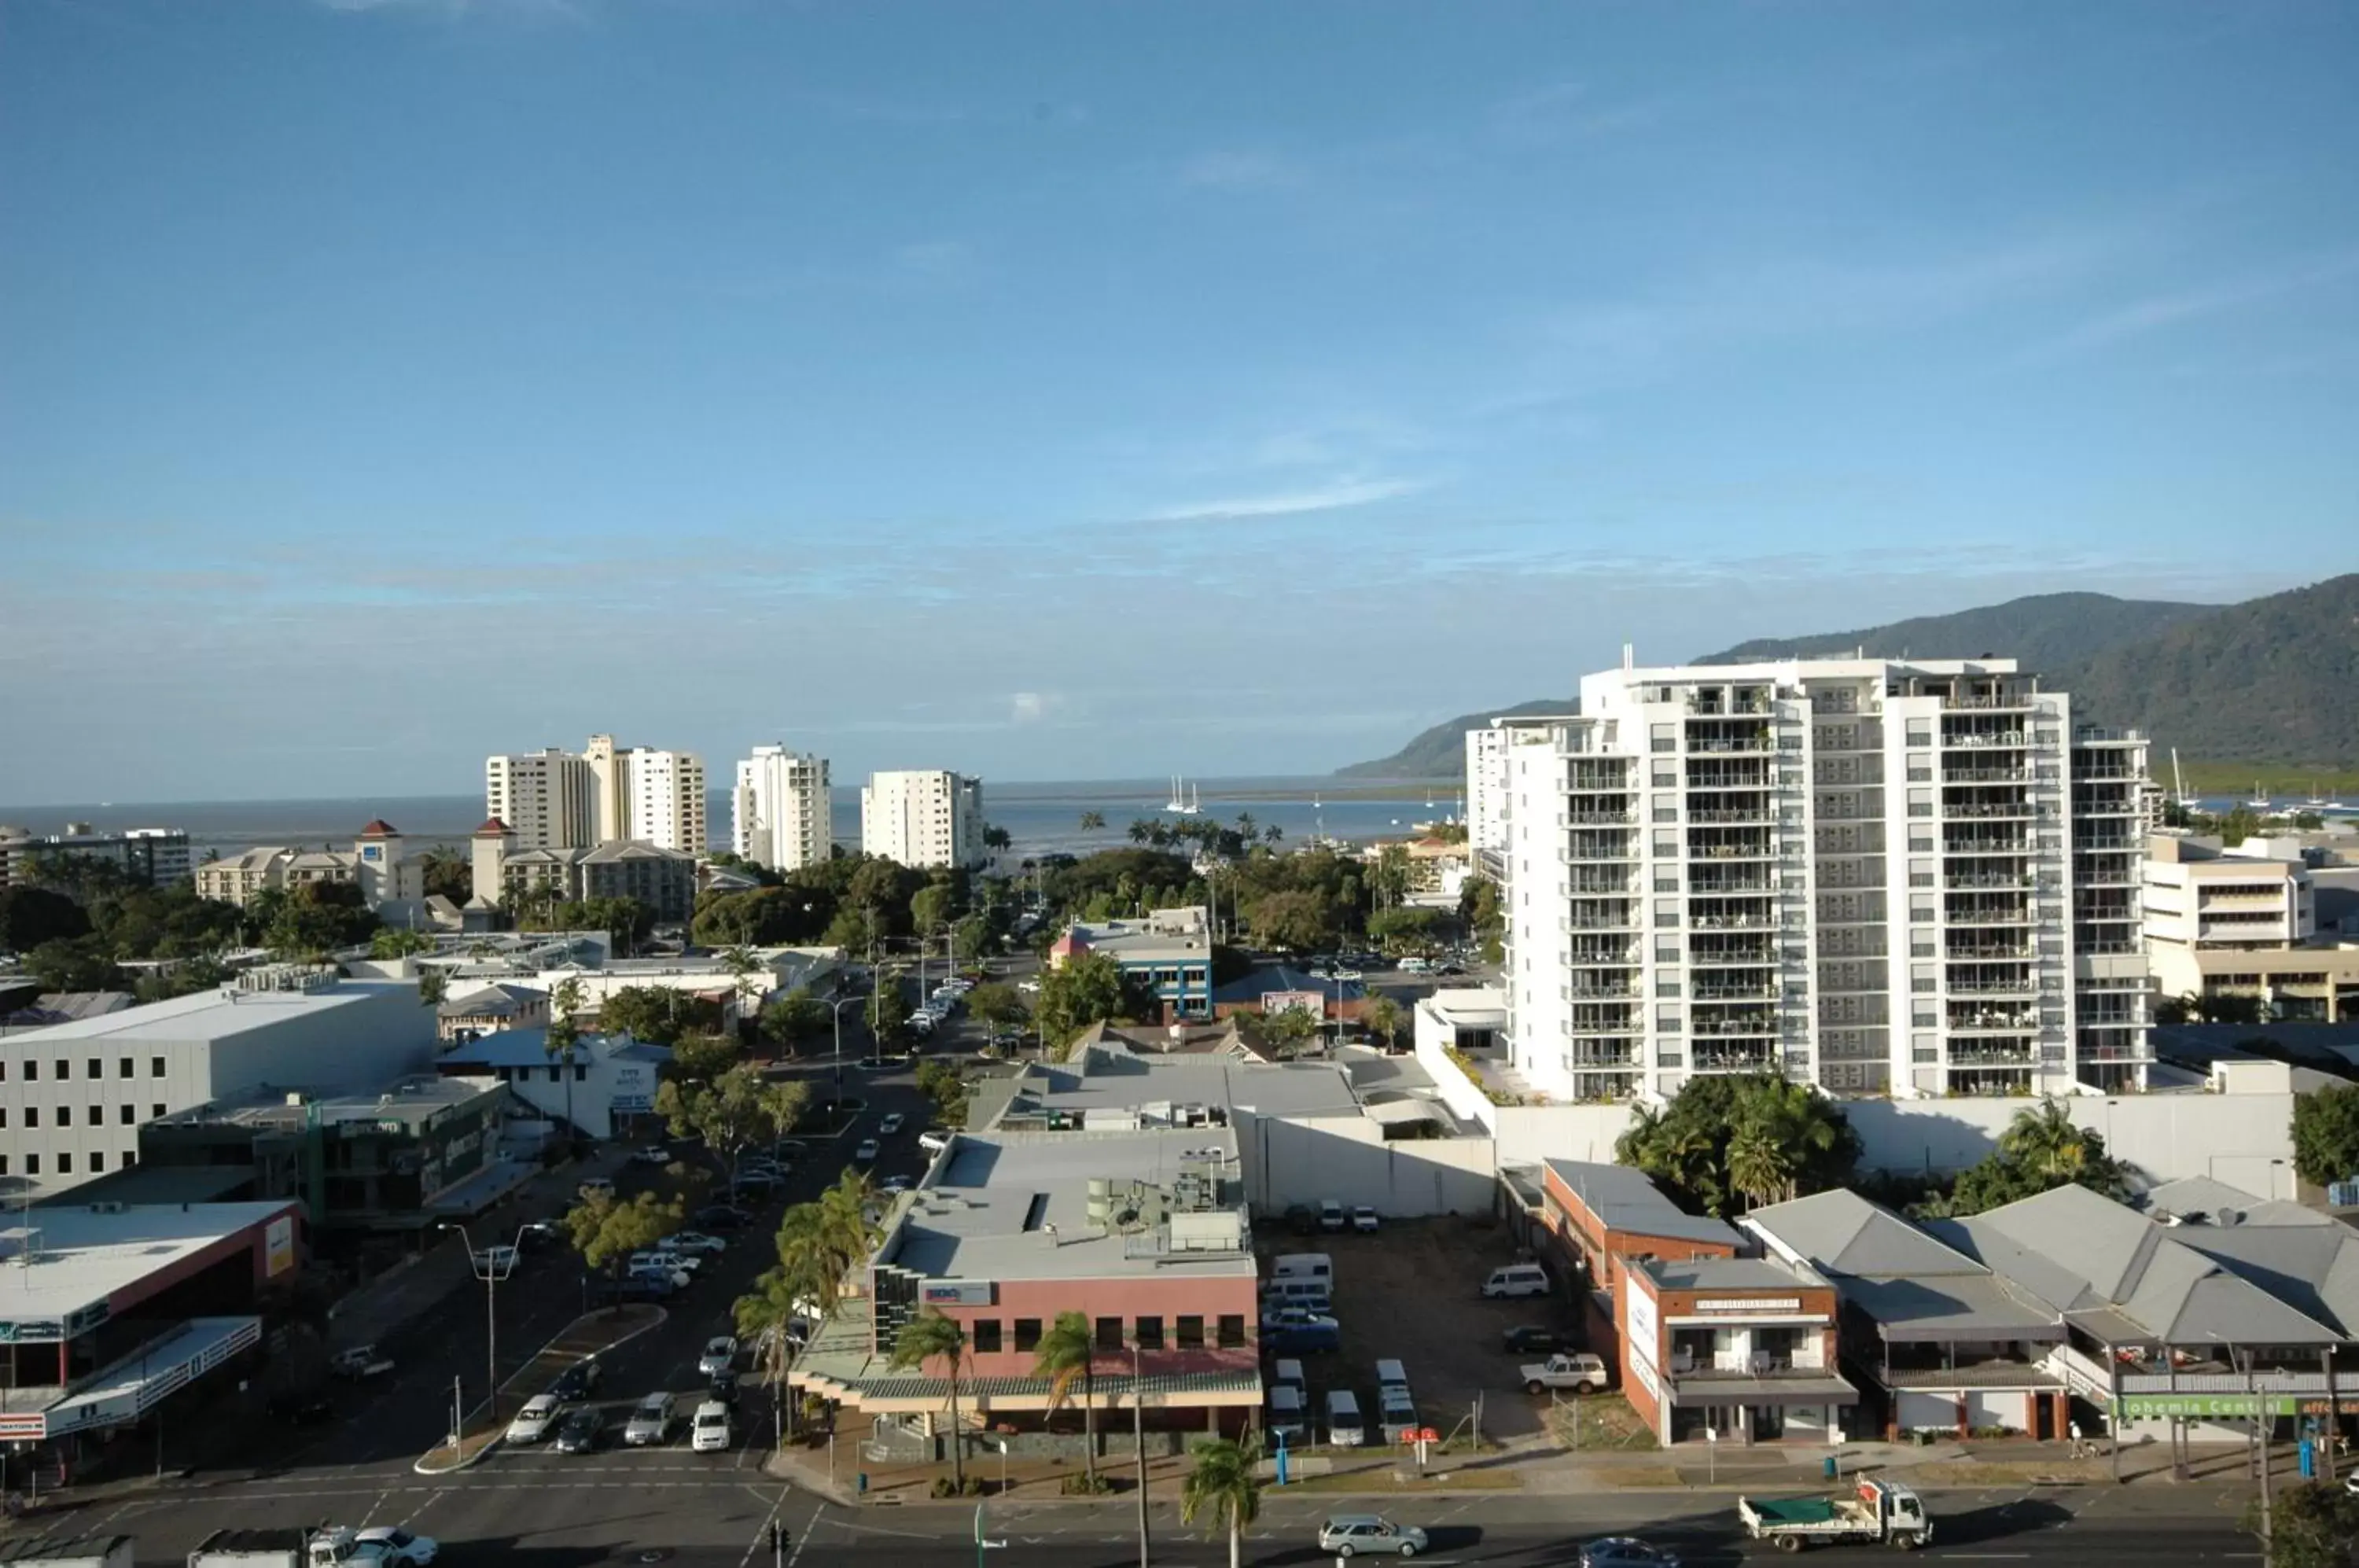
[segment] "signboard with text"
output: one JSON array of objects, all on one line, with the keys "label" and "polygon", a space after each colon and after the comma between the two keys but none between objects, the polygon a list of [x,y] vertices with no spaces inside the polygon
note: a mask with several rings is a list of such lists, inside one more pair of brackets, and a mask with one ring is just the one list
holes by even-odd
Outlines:
[{"label": "signboard with text", "polygon": [[995,1299],[994,1281],[935,1279],[925,1281],[921,1287],[921,1301],[924,1305],[984,1307],[993,1305]]}]

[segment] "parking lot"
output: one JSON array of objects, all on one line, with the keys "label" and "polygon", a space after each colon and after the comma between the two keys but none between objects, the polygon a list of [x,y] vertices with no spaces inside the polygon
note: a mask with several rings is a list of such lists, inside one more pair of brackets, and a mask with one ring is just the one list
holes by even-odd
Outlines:
[{"label": "parking lot", "polygon": [[1484,1433],[1495,1441],[1528,1437],[1543,1432],[1548,1401],[1524,1393],[1516,1373],[1521,1358],[1502,1349],[1504,1331],[1523,1324],[1542,1325],[1564,1334],[1576,1331],[1577,1320],[1561,1299],[1484,1300],[1478,1289],[1493,1269],[1515,1259],[1512,1241],[1505,1227],[1459,1217],[1386,1222],[1380,1232],[1266,1236],[1257,1242],[1265,1275],[1274,1256],[1292,1252],[1326,1252],[1333,1258],[1333,1310],[1341,1323],[1342,1354],[1303,1357],[1312,1418],[1324,1431],[1322,1399],[1330,1388],[1351,1388],[1373,1422],[1376,1409],[1376,1359],[1398,1358],[1409,1377],[1420,1420],[1444,1436],[1462,1432],[1480,1396]]}]

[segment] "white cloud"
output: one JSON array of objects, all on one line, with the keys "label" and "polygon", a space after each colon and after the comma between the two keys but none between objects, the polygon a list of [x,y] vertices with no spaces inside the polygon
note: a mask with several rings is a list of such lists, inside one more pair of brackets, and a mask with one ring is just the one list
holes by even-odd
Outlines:
[{"label": "white cloud", "polygon": [[1058,700],[1053,694],[1032,691],[1017,691],[1012,697],[1010,721],[1017,724],[1038,724],[1045,720]]},{"label": "white cloud", "polygon": [[2313,259],[2284,269],[2135,299],[2090,319],[2032,352],[2026,357],[2037,362],[2147,335],[2188,322],[2359,275],[2359,250],[2349,250]]},{"label": "white cloud", "polygon": [[1239,519],[1306,514],[1367,506],[1428,489],[1429,482],[1400,478],[1343,478],[1311,489],[1284,491],[1185,505],[1155,513],[1144,519],[1150,522]]}]

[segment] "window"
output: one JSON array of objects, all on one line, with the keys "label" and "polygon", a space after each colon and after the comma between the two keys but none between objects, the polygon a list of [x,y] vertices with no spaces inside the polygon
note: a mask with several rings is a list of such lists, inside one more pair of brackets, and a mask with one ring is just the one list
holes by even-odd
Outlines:
[{"label": "window", "polygon": [[560,1081],[560,1068],[559,1064],[552,1062],[547,1067],[548,1076],[548,1081],[553,1083]]},{"label": "window", "polygon": [[1245,1320],[1242,1314],[1222,1314],[1217,1321],[1217,1339],[1219,1346],[1224,1348],[1242,1347],[1245,1343]]},{"label": "window", "polygon": [[103,1063],[101,1059],[93,1058],[86,1060],[86,1079],[96,1080],[103,1077]]},{"label": "window", "polygon": [[6,1108],[0,1105],[0,1129],[5,1129],[7,1123]]},{"label": "window", "polygon": [[166,1062],[164,1057],[151,1057],[150,1069],[150,1078],[161,1078],[166,1076]]},{"label": "window", "polygon": [[971,1329],[971,1350],[977,1354],[996,1353],[1002,1349],[1001,1322],[996,1319],[974,1320]]},{"label": "window", "polygon": [[122,1079],[131,1079],[135,1074],[134,1059],[125,1056],[118,1061],[118,1077]]},{"label": "window", "polygon": [[54,1062],[54,1078],[61,1082],[69,1080],[71,1075],[71,1063],[69,1059],[56,1059]]},{"label": "window", "polygon": [[9,1157],[5,1154],[0,1154],[0,1176],[6,1176],[9,1172]]},{"label": "window", "polygon": [[1176,1321],[1177,1345],[1180,1349],[1201,1349],[1204,1344],[1204,1319],[1200,1315],[1180,1315]]},{"label": "window", "polygon": [[38,1062],[28,1059],[24,1064],[24,1077],[27,1082],[38,1081],[39,1077]]},{"label": "window", "polygon": [[92,1105],[87,1107],[87,1124],[92,1126],[103,1126],[104,1121],[104,1107],[99,1105]]},{"label": "window", "polygon": [[586,1082],[586,1063],[577,1063],[574,1068],[575,1082]]},{"label": "window", "polygon": [[127,1169],[136,1164],[137,1159],[136,1151],[124,1151],[120,1162],[121,1168]]},{"label": "window", "polygon": [[0,1059],[0,1082],[5,1082],[6,1078],[6,1062],[5,1059]]},{"label": "window", "polygon": [[39,1124],[39,1107],[29,1105],[25,1108],[25,1126],[28,1128],[38,1127]]},{"label": "window", "polygon": [[104,1155],[103,1151],[93,1151],[90,1157],[89,1167],[92,1173],[95,1174],[103,1172],[104,1166]]},{"label": "window", "polygon": [[1164,1349],[1164,1327],[1162,1316],[1140,1316],[1136,1321],[1136,1344],[1140,1349],[1157,1351]]},{"label": "window", "polygon": [[136,1111],[133,1105],[127,1103],[119,1106],[119,1122],[124,1125],[133,1125],[136,1121]]},{"label": "window", "polygon": [[60,1151],[57,1158],[57,1172],[61,1175],[72,1174],[73,1166],[73,1157],[71,1151]]},{"label": "window", "polygon": [[1100,1316],[1095,1321],[1095,1340],[1098,1348],[1117,1351],[1125,1348],[1123,1329],[1123,1320],[1117,1316]]},{"label": "window", "polygon": [[150,1115],[150,1119],[161,1118],[166,1113],[166,1106],[160,1103],[151,1105]]},{"label": "window", "polygon": [[27,1153],[25,1158],[26,1168],[25,1174],[28,1176],[38,1176],[41,1173],[40,1167],[40,1156],[37,1153]]}]

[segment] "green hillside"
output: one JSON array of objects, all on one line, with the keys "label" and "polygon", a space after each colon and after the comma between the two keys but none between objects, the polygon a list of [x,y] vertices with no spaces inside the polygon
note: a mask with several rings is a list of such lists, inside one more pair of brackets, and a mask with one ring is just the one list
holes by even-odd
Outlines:
[{"label": "green hillside", "polygon": [[2013,657],[2024,668],[2046,673],[2062,670],[2113,647],[2154,637],[2174,626],[2217,613],[2218,606],[2157,601],[2123,600],[2098,593],[2072,593],[2030,596],[1946,615],[1920,617],[1873,627],[1787,638],[1757,638],[1695,660],[1706,664],[1850,655],[1863,648],[1866,656],[1968,659],[1983,656]]},{"label": "green hillside", "polygon": [[1578,711],[1577,698],[1538,700],[1463,715],[1440,723],[1419,735],[1398,751],[1385,757],[1353,764],[1337,770],[1337,777],[1418,779],[1460,779],[1465,774],[1464,735],[1468,730],[1484,726],[1494,717],[1545,713],[1571,713]]}]

